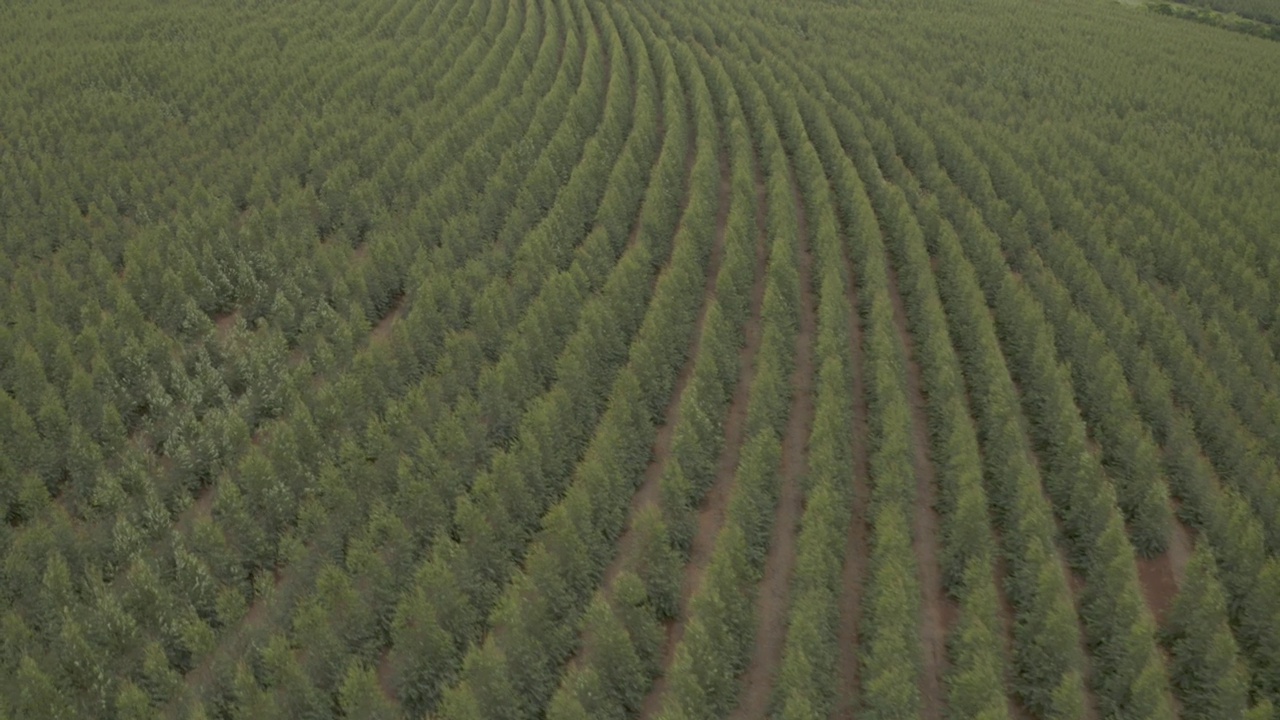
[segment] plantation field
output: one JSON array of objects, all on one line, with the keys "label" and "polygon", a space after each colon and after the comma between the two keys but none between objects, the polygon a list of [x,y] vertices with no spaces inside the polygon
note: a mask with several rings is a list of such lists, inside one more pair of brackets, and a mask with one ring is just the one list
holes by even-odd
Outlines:
[{"label": "plantation field", "polygon": [[1194,5],[1207,7],[1222,12],[1234,13],[1244,17],[1271,24],[1280,24],[1280,5],[1272,0],[1213,0],[1212,2],[1192,3]]},{"label": "plantation field", "polygon": [[1103,0],[235,0],[60,0],[0,4],[0,539],[0,720],[56,718],[570,720],[1280,719],[1280,44]]}]

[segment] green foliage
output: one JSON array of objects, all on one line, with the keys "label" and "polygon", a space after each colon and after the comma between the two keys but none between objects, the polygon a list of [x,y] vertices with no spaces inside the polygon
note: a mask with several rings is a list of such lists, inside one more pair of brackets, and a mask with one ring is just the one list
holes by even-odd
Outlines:
[{"label": "green foliage", "polygon": [[[1280,404],[1278,152],[1273,45],[1105,2],[881,2],[490,0],[238,2],[219,7],[112,0],[97,4],[7,3],[0,18],[0,599],[0,717],[634,717],[645,701],[668,717],[726,717],[740,704],[741,684],[760,627],[786,627],[766,712],[780,717],[905,716],[939,705],[953,717],[1003,718],[1019,704],[1035,717],[1170,717],[1269,717],[1280,698]],[[803,502],[783,618],[754,615],[783,477],[796,480]],[[1266,37],[1276,14],[1257,0],[1211,0],[1210,9],[1158,3],[1155,10]],[[922,696],[921,600],[949,602],[943,698]],[[1192,534],[1198,547],[1160,631],[1136,561],[1171,564]],[[920,463],[932,464],[936,507],[920,508]],[[792,408],[813,406],[806,437],[785,433]],[[856,602],[845,596],[846,570],[866,565]],[[937,558],[919,540],[937,510]],[[869,537],[848,556],[854,518]],[[799,304],[814,297],[817,328]]]},{"label": "green foliage", "polygon": [[1280,616],[1280,597],[1276,594],[1280,586],[1280,563],[1269,557],[1242,613],[1239,632],[1242,644],[1251,657],[1256,675],[1255,682],[1264,698],[1274,704],[1280,692],[1280,627],[1275,623]]},{"label": "green foliage", "polygon": [[1225,717],[1244,717],[1248,699],[1248,675],[1238,656],[1237,646],[1229,628],[1225,596],[1214,571],[1215,560],[1207,545],[1201,544],[1196,550],[1187,568],[1186,578],[1176,600],[1164,633],[1174,659],[1170,673],[1172,682],[1179,696],[1184,716],[1194,718]]},{"label": "green foliage", "polygon": [[372,720],[393,720],[398,714],[388,698],[384,695],[374,671],[370,669],[352,665],[342,681],[338,694],[340,707],[343,717],[354,718],[368,718]]},{"label": "green foliage", "polygon": [[1155,13],[1186,19],[1205,24],[1255,36],[1280,41],[1280,13],[1266,3],[1236,2],[1218,0],[1208,4],[1210,9],[1186,5],[1179,2],[1156,2],[1148,5]]}]

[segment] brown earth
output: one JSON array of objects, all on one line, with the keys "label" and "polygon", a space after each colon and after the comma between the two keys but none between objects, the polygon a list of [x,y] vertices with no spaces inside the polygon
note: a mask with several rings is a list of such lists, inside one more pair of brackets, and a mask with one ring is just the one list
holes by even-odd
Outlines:
[{"label": "brown earth", "polygon": [[1165,616],[1177,593],[1178,585],[1174,577],[1167,551],[1153,558],[1136,558],[1139,581],[1147,604],[1158,624],[1162,624]]},{"label": "brown earth", "polygon": [[218,338],[224,341],[230,334],[240,316],[239,310],[237,310],[219,315],[213,318]]},{"label": "brown earth", "polygon": [[370,344],[385,342],[390,336],[393,326],[402,314],[406,296],[402,294],[394,300],[391,306],[383,316],[372,328],[369,335]]},{"label": "brown earth", "polygon": [[1175,519],[1173,531],[1166,553],[1169,555],[1171,568],[1176,582],[1181,586],[1186,574],[1186,569],[1191,557],[1195,545],[1193,531],[1175,514]]},{"label": "brown earth", "polygon": [[383,695],[392,702],[396,702],[396,695],[393,682],[393,670],[390,658],[390,648],[384,648],[380,656],[379,661],[376,666],[376,675],[379,687]]},{"label": "brown earth", "polygon": [[1158,624],[1162,625],[1180,588],[1191,553],[1192,543],[1189,531],[1183,523],[1175,518],[1173,529],[1165,552],[1153,558],[1137,558],[1138,574],[1143,593],[1149,608]]}]

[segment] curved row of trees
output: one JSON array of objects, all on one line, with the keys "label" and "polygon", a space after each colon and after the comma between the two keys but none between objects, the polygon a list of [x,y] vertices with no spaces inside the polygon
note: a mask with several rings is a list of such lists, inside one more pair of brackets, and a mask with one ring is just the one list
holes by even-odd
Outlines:
[{"label": "curved row of trees", "polygon": [[739,684],[736,677],[747,665],[755,633],[754,588],[760,579],[781,485],[782,435],[793,390],[789,384],[799,323],[799,254],[806,251],[791,179],[791,168],[763,91],[739,62],[728,62],[720,82],[729,81],[736,92],[757,157],[764,202],[764,238],[768,245],[760,319],[761,344],[754,358],[755,367],[748,392],[745,433],[722,520],[715,534],[713,547],[687,605],[685,630],[674,649],[664,694],[657,699],[660,718],[710,718],[727,716],[737,703]]},{"label": "curved row of trees", "polygon": [[0,16],[0,584],[0,717],[49,717],[911,717],[1270,717],[1280,699],[1280,246],[1275,237],[1280,169],[1276,45],[1084,0],[860,3],[368,0],[237,3],[219,10],[110,0],[100,8],[12,5]]}]

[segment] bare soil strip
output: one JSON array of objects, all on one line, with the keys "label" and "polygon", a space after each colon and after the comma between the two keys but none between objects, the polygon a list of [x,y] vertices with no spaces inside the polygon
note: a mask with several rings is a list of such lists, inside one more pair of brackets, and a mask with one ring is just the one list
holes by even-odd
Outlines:
[{"label": "bare soil strip", "polygon": [[218,315],[213,318],[218,338],[224,341],[230,334],[240,316],[240,312],[238,310]]},{"label": "bare soil strip", "polygon": [[1180,519],[1175,518],[1167,549],[1158,556],[1149,559],[1137,557],[1138,574],[1143,593],[1149,608],[1158,624],[1162,626],[1182,583],[1192,550],[1192,543],[1189,531]]},{"label": "bare soil strip", "polygon": [[1175,520],[1173,532],[1166,552],[1169,556],[1172,572],[1175,580],[1180,588],[1185,578],[1186,569],[1192,555],[1194,544],[1192,532],[1182,520],[1175,514]]},{"label": "bare soil strip", "polygon": [[393,302],[385,313],[372,328],[369,335],[370,344],[385,342],[389,339],[393,326],[401,316],[407,295],[401,293]]}]

